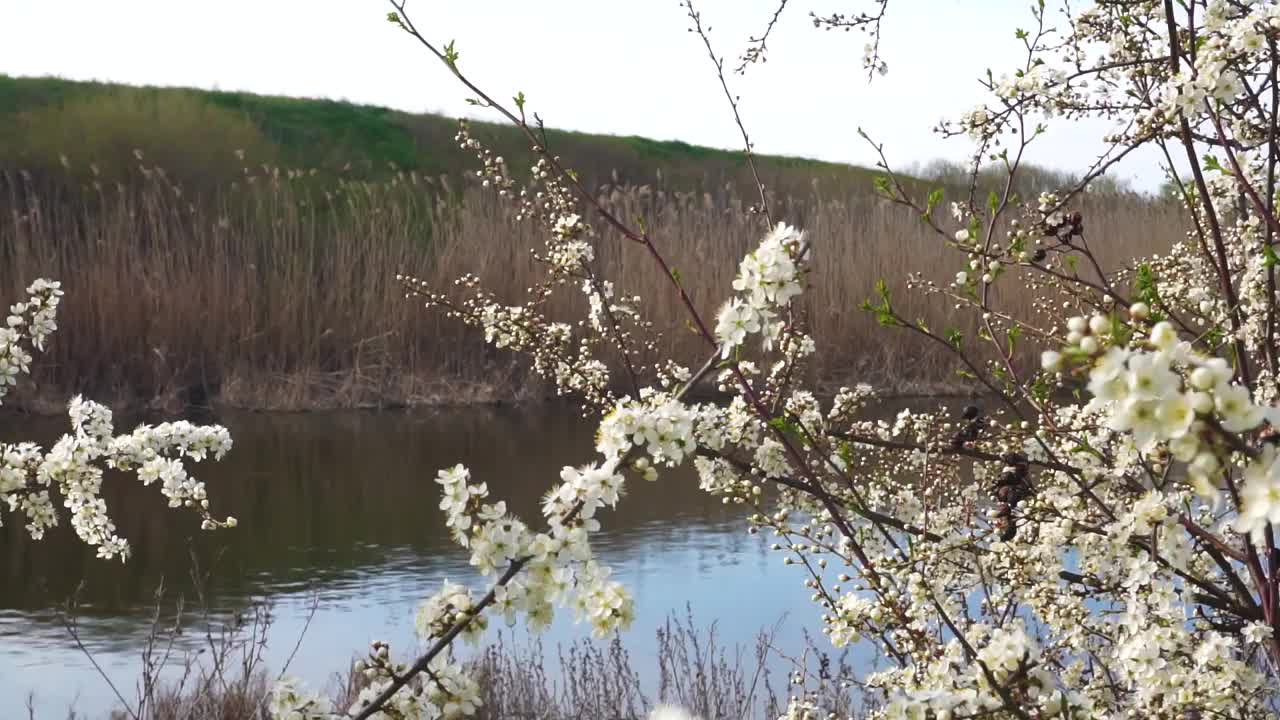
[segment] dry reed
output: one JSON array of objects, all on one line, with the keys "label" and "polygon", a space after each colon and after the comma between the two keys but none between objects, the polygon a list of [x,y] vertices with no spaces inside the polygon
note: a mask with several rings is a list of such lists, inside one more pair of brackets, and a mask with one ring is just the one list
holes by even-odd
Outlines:
[{"label": "dry reed", "polygon": [[[536,227],[515,221],[512,207],[475,185],[401,172],[388,182],[320,181],[304,173],[263,166],[215,192],[192,198],[160,168],[143,161],[123,183],[98,180],[73,165],[61,179],[0,170],[0,285],[11,298],[35,276],[59,277],[68,291],[58,334],[34,373],[42,393],[24,398],[36,410],[41,400],[84,391],[118,404],[168,406],[214,402],[265,410],[516,400],[540,397],[545,390],[504,353],[484,347],[478,335],[404,298],[395,273],[410,273],[443,288],[468,271],[513,303],[541,275],[528,250],[541,244]],[[861,306],[880,277],[900,288],[909,270],[945,284],[964,261],[908,211],[888,205],[871,194],[832,196],[816,180],[807,195],[774,198],[786,219],[809,230],[817,258],[805,301],[822,354],[812,371],[832,382],[865,379],[907,387],[949,386],[955,378],[945,353],[906,333],[885,332]],[[641,217],[703,311],[712,314],[725,295],[741,256],[759,239],[760,225],[728,184],[703,193],[620,185],[600,189],[601,199],[623,217]],[[1180,232],[1180,212],[1167,204],[1118,196],[1093,199],[1084,206],[1093,245],[1105,261],[1122,261],[1164,250]],[[669,283],[639,251],[604,232],[598,259],[622,292],[644,296],[644,312],[664,333],[662,349],[690,361],[700,350]],[[947,303],[898,290],[894,298],[902,314],[941,328],[955,323]],[[1000,301],[1014,309],[1031,296],[1020,282],[1003,282]],[[581,302],[569,288],[554,311],[576,314]]]},{"label": "dry reed", "polygon": [[[535,635],[519,640],[510,632],[500,632],[495,640],[462,660],[479,685],[482,704],[475,720],[643,720],[657,704],[682,706],[703,720],[744,720],[780,717],[792,695],[801,694],[839,717],[858,717],[877,701],[873,693],[865,693],[848,651],[832,652],[825,641],[805,633],[800,655],[786,655],[774,645],[781,622],[771,630],[761,630],[749,646],[725,644],[714,625],[702,625],[687,607],[683,615],[672,612],[656,633],[657,647],[645,665],[657,671],[643,674],[620,634],[602,642],[579,638],[548,651]],[[141,653],[143,661],[135,699],[126,698],[129,688],[118,688],[122,704],[110,711],[72,706],[66,720],[268,720],[271,689],[278,676],[263,661],[273,619],[267,604],[256,603],[228,622],[205,613],[189,630],[184,628],[182,604],[170,619],[159,604]],[[321,690],[336,708],[352,707],[366,681],[353,663],[346,673],[335,673]],[[184,631],[203,635],[200,654],[173,645]],[[28,720],[40,720],[32,697],[27,699]],[[78,644],[73,618],[67,626]]]}]

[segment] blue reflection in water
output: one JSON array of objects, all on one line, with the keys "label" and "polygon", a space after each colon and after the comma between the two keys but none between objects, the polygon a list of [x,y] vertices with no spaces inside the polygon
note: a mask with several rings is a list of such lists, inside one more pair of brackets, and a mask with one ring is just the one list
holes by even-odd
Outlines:
[{"label": "blue reflection in water", "polygon": [[[124,478],[112,478],[106,498],[125,536],[134,543],[135,557],[126,566],[95,560],[77,545],[65,526],[41,543],[30,543],[8,517],[0,535],[0,718],[19,711],[32,691],[39,717],[63,717],[70,705],[95,717],[114,704],[114,695],[59,622],[55,610],[83,582],[80,637],[104,671],[132,701],[157,584],[165,581],[168,613],[180,594],[194,608],[195,588],[188,577],[193,554],[209,577],[207,595],[213,619],[220,622],[265,597],[273,611],[265,662],[273,671],[282,668],[304,628],[314,600],[315,614],[288,671],[320,687],[375,640],[389,640],[403,658],[416,648],[412,620],[418,603],[448,578],[483,589],[487,584],[467,563],[467,554],[449,542],[439,512],[435,470],[462,461],[519,515],[536,522],[539,494],[558,478],[559,467],[591,460],[590,427],[567,412],[506,412],[466,411],[418,416],[348,413],[302,416],[232,414],[212,419],[230,427],[237,446],[223,464],[197,466],[195,475],[207,481],[216,512],[241,518],[236,530],[201,534],[193,517],[166,509],[157,492]],[[747,535],[741,513],[701,494],[690,472],[671,472],[655,483],[631,482],[617,512],[602,514],[603,532],[593,540],[599,557],[635,595],[639,615],[625,641],[638,670],[650,680],[655,671],[656,631],[672,612],[683,615],[687,606],[701,625],[715,620],[721,640],[750,647],[756,634],[786,615],[780,646],[798,651],[800,629],[818,630],[802,569],[784,566],[764,537]],[[35,434],[51,441],[62,427],[22,419],[0,423],[0,442]],[[563,610],[542,640],[552,659],[555,645],[583,636],[587,631]],[[205,626],[197,612],[189,616],[180,647],[193,652],[201,648]],[[491,639],[505,626],[495,617],[488,634]]]}]

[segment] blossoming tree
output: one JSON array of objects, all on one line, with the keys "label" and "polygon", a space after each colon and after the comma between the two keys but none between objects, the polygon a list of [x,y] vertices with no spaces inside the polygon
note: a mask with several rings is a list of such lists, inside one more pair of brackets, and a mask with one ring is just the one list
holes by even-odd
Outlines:
[{"label": "blossoming tree", "polygon": [[[182,461],[183,456],[197,463],[211,456],[219,460],[232,448],[228,430],[219,426],[197,426],[186,421],[139,426],[128,435],[115,435],[112,412],[107,407],[77,396],[68,404],[72,430],[47,451],[32,442],[0,443],[0,504],[11,514],[25,516],[28,535],[37,540],[59,522],[56,499],[70,512],[70,522],[80,540],[97,550],[98,558],[127,560],[131,550],[126,539],[119,536],[100,492],[105,477],[104,468],[135,473],[144,486],[158,482],[171,508],[191,508],[202,517],[202,528],[235,527],[235,517],[218,520],[211,516],[204,483],[190,476]],[[30,299],[12,306],[4,328],[0,328],[0,401],[30,369],[34,352],[42,351],[50,335],[56,330],[56,318],[63,292],[59,283],[39,278],[26,290]]]},{"label": "blossoming tree", "polygon": [[[772,220],[764,192],[757,210],[768,224],[714,316],[690,301],[684,278],[664,261],[664,241],[608,212],[548,148],[539,124],[528,122],[523,95],[500,103],[464,76],[455,46],[434,44],[395,1],[389,20],[441,60],[475,98],[520,128],[538,157],[526,188],[462,126],[457,140],[476,154],[484,183],[518,207],[521,219],[544,227],[546,280],[520,305],[503,305],[472,276],[440,289],[404,277],[410,295],[475,327],[497,346],[529,355],[533,369],[600,416],[595,459],[565,470],[545,498],[540,525],[516,518],[461,466],[439,472],[445,521],[491,585],[478,593],[451,583],[423,604],[416,623],[426,650],[402,663],[379,643],[362,666],[369,684],[349,714],[355,717],[462,717],[477,710],[477,688],[450,651],[457,637],[477,638],[491,616],[524,617],[535,630],[565,607],[602,635],[627,626],[634,612],[629,595],[592,556],[591,536],[628,481],[660,481],[665,469],[691,462],[705,491],[742,506],[749,531],[772,533],[788,562],[801,567],[832,644],[871,643],[889,663],[865,679],[877,716],[888,718],[1263,717],[1280,704],[1280,555],[1275,531],[1280,519],[1280,365],[1276,281],[1280,5],[1271,0],[1107,0],[1058,12],[1034,6],[1023,65],[985,81],[991,99],[939,130],[974,142],[974,166],[994,159],[1008,179],[991,193],[975,184],[944,213],[941,191],[918,199],[889,171],[877,185],[888,201],[914,208],[956,254],[956,281],[940,287],[913,275],[908,284],[974,314],[981,330],[974,338],[902,317],[885,287],[867,307],[889,331],[916,333],[945,349],[986,396],[985,409],[904,411],[890,423],[866,418],[876,391],[861,385],[825,397],[807,385],[805,365],[823,339],[810,337],[798,302],[815,257],[805,232]],[[1187,211],[1188,232],[1163,255],[1107,268],[1091,248],[1078,197],[1110,167],[1144,146],[1163,154]],[[642,299],[627,294],[625,278],[606,278],[595,256],[603,227],[642,249],[668,277],[705,346],[704,362],[687,367],[658,356]],[[1050,117],[1111,119],[1104,150],[1075,185],[1029,199],[1014,192],[1024,157]],[[864,14],[812,18],[819,27],[861,27],[870,33],[865,69],[883,73],[879,36],[887,4],[879,0]],[[274,695],[280,717],[329,717],[333,710],[289,684]],[[582,323],[547,317],[548,297],[576,287],[591,301]],[[992,289],[1009,282],[1028,283],[1042,294],[1035,308],[1002,308]],[[727,397],[722,402],[692,402],[688,389],[713,377]],[[795,697],[788,717],[819,717],[813,697]],[[767,30],[744,55],[742,70],[763,56]]]}]

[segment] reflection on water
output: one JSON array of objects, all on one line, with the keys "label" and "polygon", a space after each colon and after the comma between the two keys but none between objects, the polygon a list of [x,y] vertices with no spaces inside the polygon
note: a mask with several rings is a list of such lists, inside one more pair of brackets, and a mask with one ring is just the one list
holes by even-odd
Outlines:
[{"label": "reflection on water", "polygon": [[[516,513],[532,521],[538,516],[538,501],[563,466],[592,460],[590,426],[565,409],[541,410],[471,410],[421,414],[265,415],[235,412],[193,420],[227,425],[236,446],[223,462],[197,465],[194,472],[208,484],[214,515],[234,515],[241,521],[236,529],[202,533],[195,515],[168,509],[158,491],[117,475],[108,480],[104,495],[122,534],[132,542],[134,555],[127,564],[96,560],[64,525],[38,543],[26,539],[16,517],[5,514],[0,541],[0,718],[16,714],[33,690],[41,717],[63,717],[69,704],[95,712],[112,704],[110,691],[59,623],[55,609],[79,590],[81,638],[128,697],[138,674],[139,654],[154,609],[156,588],[163,583],[169,605],[180,596],[194,603],[193,562],[208,574],[206,602],[219,617],[268,597],[274,606],[268,662],[280,668],[301,633],[313,596],[320,604],[290,671],[319,684],[377,638],[404,649],[412,646],[412,610],[446,578],[478,582],[463,552],[449,541],[438,506],[436,470],[461,461]],[[602,515],[603,532],[593,541],[598,554],[635,593],[640,615],[627,643],[641,659],[654,648],[653,630],[669,612],[690,605],[697,618],[716,619],[725,640],[745,642],[788,610],[807,620],[814,616],[800,573],[769,554],[764,537],[746,535],[740,512],[701,494],[691,473],[668,473],[656,483],[630,482],[618,512]],[[0,418],[0,441],[56,439],[65,419]],[[551,630],[550,643],[585,632],[560,617]],[[201,632],[190,632],[194,648]]]}]

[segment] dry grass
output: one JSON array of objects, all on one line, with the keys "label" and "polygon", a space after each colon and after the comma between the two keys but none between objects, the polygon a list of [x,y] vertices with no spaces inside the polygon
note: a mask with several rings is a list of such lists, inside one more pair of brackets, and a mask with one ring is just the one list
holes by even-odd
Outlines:
[{"label": "dry grass", "polygon": [[[85,177],[81,191],[67,191],[69,181],[0,170],[0,286],[11,299],[35,276],[59,277],[68,292],[57,336],[35,373],[43,395],[26,397],[27,406],[39,407],[39,398],[84,392],[118,403],[169,407],[215,401],[242,407],[292,409],[514,400],[542,397],[545,387],[530,381],[510,356],[484,347],[475,333],[405,300],[394,274],[411,273],[443,288],[464,271],[476,274],[511,302],[540,277],[527,249],[542,244],[535,227],[515,222],[511,208],[475,185],[447,187],[449,181],[402,173],[389,182],[320,182],[308,176],[266,167],[196,200],[157,167],[142,163],[125,182],[97,181],[74,163],[67,177]],[[907,211],[887,205],[870,195],[829,194],[816,182],[807,194],[776,199],[787,219],[809,230],[817,255],[812,290],[805,298],[822,358],[813,370],[824,380],[866,379],[919,388],[953,383],[953,369],[944,354],[905,333],[886,332],[860,307],[880,277],[899,287],[909,270],[946,283],[963,261]],[[704,312],[713,314],[729,287],[739,259],[759,239],[760,225],[744,211],[747,203],[726,185],[706,193],[668,192],[644,186],[605,186],[601,198],[624,218],[642,217]],[[1180,232],[1179,212],[1170,205],[1106,196],[1084,207],[1093,245],[1106,262],[1162,251]],[[622,292],[646,297],[645,312],[665,333],[662,348],[690,362],[700,350],[667,279],[636,248],[604,235],[599,260]],[[947,304],[898,291],[894,296],[902,314],[940,328],[958,324]],[[1011,280],[1002,284],[1002,301],[1013,308],[1030,301],[1024,285]],[[575,315],[581,302],[569,288],[555,311]]]},{"label": "dry grass", "polygon": [[[863,697],[846,653],[830,654],[809,638],[801,658],[783,657],[774,646],[772,632],[759,632],[752,647],[723,645],[715,625],[700,626],[689,612],[682,617],[673,613],[657,632],[656,683],[646,683],[622,640],[617,635],[605,645],[581,640],[559,647],[554,659],[548,658],[540,642],[533,638],[520,644],[504,634],[469,663],[482,689],[483,706],[477,720],[576,720],[584,717],[605,720],[640,720],[657,705],[676,705],[705,720],[746,720],[752,718],[776,718],[784,713],[790,695],[806,695],[837,717],[858,717]],[[791,672],[777,673],[779,659]]]},{"label": "dry grass", "polygon": [[[657,633],[657,649],[648,674],[642,672],[620,635],[602,643],[581,639],[557,646],[551,654],[535,636],[523,641],[505,633],[464,662],[480,687],[481,706],[475,720],[642,720],[659,704],[683,706],[702,720],[745,720],[777,717],[784,713],[789,697],[801,694],[838,717],[858,717],[874,699],[864,695],[847,653],[831,653],[807,635],[804,652],[799,657],[783,656],[774,646],[774,633],[761,631],[751,647],[724,645],[714,624],[704,628],[688,612],[682,617],[673,614]],[[270,689],[275,676],[260,663],[225,662],[214,669],[186,660],[181,679],[169,682],[150,679],[147,700],[107,714],[108,720],[267,720]],[[362,677],[351,671],[334,677],[327,690],[335,708],[349,708],[360,694]],[[247,648],[259,658],[263,640],[246,630],[214,641],[239,651]],[[87,720],[104,716],[81,707],[68,712],[68,720]],[[156,642],[166,642],[162,632]]]}]

